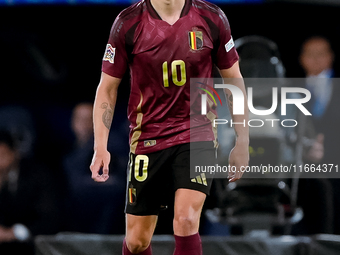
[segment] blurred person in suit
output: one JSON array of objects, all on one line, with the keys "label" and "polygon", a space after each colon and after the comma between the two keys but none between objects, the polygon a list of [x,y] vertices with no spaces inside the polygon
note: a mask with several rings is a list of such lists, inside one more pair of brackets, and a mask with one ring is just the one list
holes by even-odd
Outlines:
[{"label": "blurred person in suit", "polygon": [[[338,131],[340,127],[340,115],[338,111],[340,104],[337,99],[340,97],[340,88],[334,78],[336,74],[334,67],[335,54],[328,39],[322,36],[313,36],[306,39],[302,45],[299,60],[301,66],[304,71],[306,78],[306,87],[311,93],[311,99],[306,105],[307,109],[311,112],[312,116],[306,120],[311,121],[308,123],[306,133],[310,138],[304,152],[304,163],[309,164],[340,164],[338,144],[340,143],[340,135]],[[302,230],[302,234],[331,233],[340,234],[340,222],[337,215],[340,210],[340,196],[339,183],[338,179],[301,179],[300,186],[299,198],[305,212],[305,219],[301,222],[305,225],[298,232]]]},{"label": "blurred person in suit", "polygon": [[339,163],[339,158],[336,144],[339,144],[340,140],[340,136],[336,127],[340,127],[340,116],[337,109],[340,105],[338,101],[340,94],[340,88],[332,78],[338,77],[334,69],[334,64],[335,56],[329,40],[327,38],[319,36],[314,36],[307,39],[303,44],[300,59],[300,63],[307,77],[306,88],[311,92],[312,98],[307,106],[312,114],[316,133],[316,137],[315,142],[307,156],[309,160],[316,163],[321,161],[327,163]]},{"label": "blurred person in suit", "polygon": [[29,158],[23,157],[18,148],[18,142],[12,134],[6,130],[0,130],[0,254],[14,254],[18,252],[26,254],[33,254],[33,239],[36,235],[55,234],[59,231],[61,216],[60,206],[57,187],[52,175],[50,175],[49,169],[39,165]]},{"label": "blurred person in suit", "polygon": [[[66,214],[68,215],[65,230],[86,233],[109,234],[124,234],[124,213],[123,215],[125,184],[124,174],[125,164],[124,167],[119,164],[120,161],[117,154],[112,155],[114,163],[112,166],[113,177],[111,181],[101,185],[88,178],[89,168],[93,152],[93,121],[92,117],[93,107],[93,103],[81,102],[74,106],[71,118],[71,128],[75,138],[72,150],[65,156],[63,164],[68,187],[68,192],[66,204]],[[108,200],[116,202],[114,203],[107,203]]]},{"label": "blurred person in suit", "polygon": [[[334,150],[329,146],[325,149],[325,133],[334,133],[334,129],[324,124],[329,124],[330,116],[332,119],[337,116],[334,111],[334,103],[336,103],[336,96],[339,95],[339,90],[332,81],[335,76],[335,72],[333,68],[334,58],[334,54],[329,40],[324,37],[318,36],[314,36],[307,39],[303,44],[299,60],[307,78],[306,83],[306,88],[311,92],[312,98],[307,106],[313,117],[312,118],[316,133],[314,142],[310,149],[305,156],[307,160],[313,163],[319,163],[325,156],[329,160]],[[327,140],[331,138],[331,135],[328,135]]]}]

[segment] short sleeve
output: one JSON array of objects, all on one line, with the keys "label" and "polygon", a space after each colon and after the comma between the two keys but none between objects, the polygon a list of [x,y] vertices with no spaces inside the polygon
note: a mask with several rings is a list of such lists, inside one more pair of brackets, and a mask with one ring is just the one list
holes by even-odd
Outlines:
[{"label": "short sleeve", "polygon": [[223,11],[219,9],[219,18],[216,25],[218,26],[219,30],[219,37],[218,41],[216,54],[215,59],[216,59],[216,63],[215,63],[219,69],[227,69],[233,66],[234,63],[238,61],[239,57],[235,47],[235,44],[232,37],[229,23],[227,18]]},{"label": "short sleeve", "polygon": [[109,38],[104,54],[102,62],[102,71],[107,74],[114,77],[121,78],[123,77],[127,68],[127,64],[128,60],[127,55],[125,44],[124,26],[124,22],[120,18],[120,16],[118,16],[113,24],[111,29]]}]

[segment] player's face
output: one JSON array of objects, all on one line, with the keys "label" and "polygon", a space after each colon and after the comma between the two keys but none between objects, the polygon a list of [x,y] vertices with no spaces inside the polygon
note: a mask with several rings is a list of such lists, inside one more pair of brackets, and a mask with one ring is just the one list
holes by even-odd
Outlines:
[{"label": "player's face", "polygon": [[316,75],[320,74],[324,70],[332,68],[333,60],[333,54],[329,44],[327,41],[321,38],[316,38],[306,42],[303,47],[302,53],[300,57],[300,62],[307,75]]}]

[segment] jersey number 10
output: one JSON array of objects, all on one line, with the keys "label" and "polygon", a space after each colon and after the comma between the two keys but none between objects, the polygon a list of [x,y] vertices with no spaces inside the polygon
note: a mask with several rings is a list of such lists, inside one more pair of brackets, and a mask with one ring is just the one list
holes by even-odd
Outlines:
[{"label": "jersey number 10", "polygon": [[[175,85],[179,86],[183,86],[186,82],[186,75],[185,62],[182,60],[175,60],[171,62],[171,71],[172,81]],[[169,87],[169,79],[168,66],[168,62],[166,61],[162,64],[163,74],[163,83],[164,87]],[[180,73],[180,79],[179,81],[179,77],[178,73]]]}]

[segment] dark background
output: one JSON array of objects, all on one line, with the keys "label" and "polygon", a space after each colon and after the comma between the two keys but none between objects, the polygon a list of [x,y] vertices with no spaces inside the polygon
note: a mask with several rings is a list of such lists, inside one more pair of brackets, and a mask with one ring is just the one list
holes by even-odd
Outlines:
[{"label": "dark background", "polygon": [[[101,70],[101,63],[111,26],[116,16],[127,6],[119,5],[68,5],[38,5],[4,6],[0,7],[0,112],[3,107],[14,106],[21,106],[31,114],[36,132],[36,140],[33,155],[57,174],[62,175],[62,160],[73,147],[74,139],[70,125],[72,110],[77,103],[85,101],[93,103],[97,86],[99,82]],[[298,57],[301,44],[310,35],[324,35],[331,40],[336,56],[340,53],[338,47],[340,40],[339,34],[340,30],[339,20],[340,6],[330,6],[276,2],[271,3],[240,5],[235,4],[219,5],[225,12],[229,20],[234,40],[249,35],[259,35],[267,37],[277,43],[286,71],[286,77],[302,77],[303,73],[298,62]],[[128,150],[128,140],[127,136],[128,128],[126,113],[129,90],[128,74],[119,88],[119,95],[112,128],[114,135],[110,137],[116,147],[115,152],[120,151],[125,155],[124,162],[127,162]],[[118,170],[125,173],[125,166]],[[90,170],[87,177],[90,179]],[[338,60],[334,67],[338,66]],[[126,140],[125,144],[120,140]]]},{"label": "dark background", "polygon": [[[53,102],[64,105],[71,105],[80,100],[93,100],[96,87],[99,81],[101,61],[112,23],[119,12],[127,6],[100,5],[78,6],[65,5],[49,6],[26,6],[0,7],[0,59],[1,103],[22,103]],[[330,38],[337,53],[337,46],[339,42],[339,13],[340,7],[289,3],[265,3],[267,4],[239,5],[219,5],[225,12],[230,22],[234,39],[249,35],[264,35],[278,44],[287,72],[287,77],[298,77],[302,75],[297,59],[301,43],[308,35],[321,34]],[[32,45],[40,51],[53,70],[43,70],[34,58],[31,49]],[[124,88],[124,97],[129,89]]]},{"label": "dark background", "polygon": [[[69,123],[72,109],[75,104],[81,101],[93,101],[101,70],[101,61],[112,23],[119,12],[127,6],[123,5],[33,5],[0,7],[0,107],[4,105],[22,105],[32,113],[37,132],[36,150],[38,155],[49,164],[55,159],[63,154],[72,139],[72,134]],[[261,35],[277,42],[286,70],[287,77],[301,77],[303,74],[298,62],[298,57],[301,43],[308,36],[318,34],[324,35],[330,38],[337,56],[340,30],[339,19],[340,7],[305,4],[276,2],[271,3],[240,5],[219,5],[224,11],[229,19],[234,39],[249,35]],[[113,129],[116,123],[126,122],[126,105],[129,92],[128,78],[120,85],[117,109],[117,115],[114,120]]]}]

